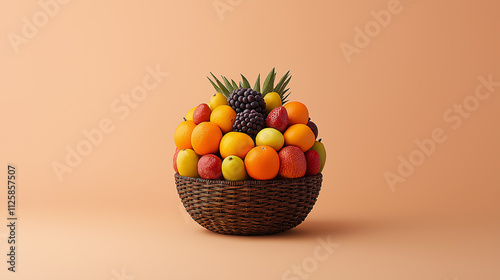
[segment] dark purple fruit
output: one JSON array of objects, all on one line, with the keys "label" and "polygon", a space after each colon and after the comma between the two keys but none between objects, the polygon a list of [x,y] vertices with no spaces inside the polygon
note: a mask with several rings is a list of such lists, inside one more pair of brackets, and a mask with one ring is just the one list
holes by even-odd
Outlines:
[{"label": "dark purple fruit", "polygon": [[315,140],[318,136],[318,129],[315,123],[309,120],[307,124],[313,132],[315,136]]},{"label": "dark purple fruit", "polygon": [[255,91],[250,88],[240,88],[234,90],[229,96],[227,100],[229,105],[237,112],[235,113],[240,113],[247,109],[253,109],[257,112],[266,115],[266,105],[261,93]]},{"label": "dark purple fruit", "polygon": [[265,119],[263,114],[258,112],[254,109],[245,109],[245,110],[237,114],[236,119],[233,125],[233,131],[243,132],[251,136],[255,136],[258,132],[266,126]]}]

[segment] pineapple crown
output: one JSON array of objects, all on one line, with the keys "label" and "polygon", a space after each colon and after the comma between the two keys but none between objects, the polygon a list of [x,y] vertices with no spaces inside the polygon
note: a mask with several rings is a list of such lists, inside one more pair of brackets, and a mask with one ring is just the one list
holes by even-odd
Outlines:
[{"label": "pineapple crown", "polygon": [[276,77],[275,67],[273,68],[267,76],[262,86],[262,92],[261,90],[260,73],[258,76],[253,87],[251,87],[249,82],[246,77],[240,74],[242,79],[238,84],[233,80],[229,81],[225,76],[221,76],[222,82],[216,77],[211,73],[210,73],[213,78],[215,82],[209,77],[207,77],[210,82],[216,91],[221,93],[227,98],[235,89],[244,88],[251,88],[257,92],[261,92],[262,96],[265,96],[267,93],[274,92],[278,93],[281,98],[283,105],[288,101],[287,99],[290,94],[289,89],[287,86],[291,78],[290,71],[286,72],[279,81],[276,85],[274,85]]}]

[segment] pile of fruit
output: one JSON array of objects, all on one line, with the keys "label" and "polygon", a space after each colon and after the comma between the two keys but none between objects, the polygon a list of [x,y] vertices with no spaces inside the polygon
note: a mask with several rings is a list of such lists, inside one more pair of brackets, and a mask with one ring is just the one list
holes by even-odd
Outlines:
[{"label": "pile of fruit", "polygon": [[274,68],[268,75],[261,88],[260,74],[252,88],[243,74],[241,82],[237,83],[221,75],[222,81],[212,75],[213,80],[208,78],[216,91],[212,96],[208,104],[203,103],[191,109],[175,130],[174,138],[176,149],[173,160],[174,170],[182,176],[191,177],[200,177],[204,179],[237,181],[251,178],[257,180],[268,180],[276,178],[296,178],[315,175],[322,171],[326,160],[326,152],[321,140],[317,141],[318,127],[310,120],[308,108],[302,103],[296,101],[286,102],[290,94],[287,86],[291,78],[289,71],[275,84],[276,73]]}]

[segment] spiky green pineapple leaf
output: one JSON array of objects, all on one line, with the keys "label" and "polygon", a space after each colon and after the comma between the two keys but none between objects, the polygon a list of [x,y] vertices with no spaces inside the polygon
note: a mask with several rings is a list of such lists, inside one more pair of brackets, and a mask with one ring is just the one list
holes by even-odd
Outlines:
[{"label": "spiky green pineapple leaf", "polygon": [[251,88],[250,84],[249,83],[249,82],[246,77],[241,74],[240,74],[242,78],[241,87],[244,88]]},{"label": "spiky green pineapple leaf", "polygon": [[282,84],[279,88],[276,89],[276,93],[277,92],[280,94],[282,94],[286,88],[291,79],[292,76],[289,76]]},{"label": "spiky green pineapple leaf", "polygon": [[224,76],[221,76],[223,80],[224,84],[226,88],[229,92],[233,92],[234,90],[233,86],[231,84],[228,79]]},{"label": "spiky green pineapple leaf", "polygon": [[281,89],[284,83],[287,79],[289,76],[290,71],[291,70],[287,71],[285,75],[283,75],[279,82],[276,85],[273,91],[278,93],[280,94]]},{"label": "spiky green pineapple leaf", "polygon": [[239,84],[239,88],[243,88],[242,82],[240,80]]},{"label": "spiky green pineapple leaf", "polygon": [[287,99],[289,95],[288,93],[285,97],[285,93],[290,89],[288,88],[286,88],[292,77],[293,76],[289,76],[286,81],[285,81],[281,87],[278,92],[281,97],[282,101],[282,104],[286,103]]},{"label": "spiky green pineapple leaf", "polygon": [[231,83],[234,89],[237,89],[241,87],[239,86],[238,86],[236,82],[233,80],[231,80]]},{"label": "spiky green pineapple leaf", "polygon": [[288,102],[287,97],[288,99],[288,96],[292,93],[290,92],[286,94],[282,97],[282,104],[284,104]]},{"label": "spiky green pineapple leaf", "polygon": [[221,91],[221,92],[226,98],[228,97],[230,93],[228,89],[218,80],[220,79],[217,79],[211,71],[210,73],[216,82],[218,86]]},{"label": "spiky green pineapple leaf", "polygon": [[219,92],[217,93],[221,92],[221,89],[207,76],[208,79],[216,91],[217,92]]},{"label": "spiky green pineapple leaf", "polygon": [[272,91],[274,87],[274,81],[276,76],[275,69],[274,67],[270,72],[266,78],[263,85],[262,94],[264,96],[268,93]]},{"label": "spiky green pineapple leaf", "polygon": [[254,91],[260,92],[260,74],[259,74],[253,88]]}]

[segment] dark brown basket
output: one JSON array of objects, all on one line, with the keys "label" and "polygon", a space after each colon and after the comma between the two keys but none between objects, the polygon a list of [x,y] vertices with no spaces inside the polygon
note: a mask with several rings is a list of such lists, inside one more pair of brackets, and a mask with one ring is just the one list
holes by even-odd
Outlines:
[{"label": "dark brown basket", "polygon": [[273,234],[286,231],[295,227],[301,223],[312,209],[319,194],[322,181],[322,174],[294,179],[281,179],[261,181],[254,180],[242,181],[209,180],[197,178],[185,177],[175,174],[175,179],[178,193],[186,210],[196,222],[207,229],[217,233],[237,235],[260,235]]}]

